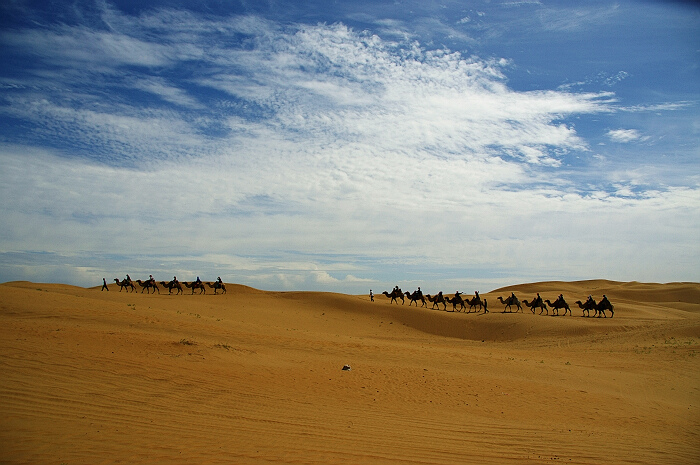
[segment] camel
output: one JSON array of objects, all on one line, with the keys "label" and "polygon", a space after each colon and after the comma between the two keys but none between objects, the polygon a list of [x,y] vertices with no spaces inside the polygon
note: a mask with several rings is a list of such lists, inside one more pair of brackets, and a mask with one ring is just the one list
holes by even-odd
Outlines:
[{"label": "camel", "polygon": [[523,302],[526,306],[530,308],[532,313],[534,314],[536,308],[540,308],[540,310],[539,314],[541,315],[542,311],[545,311],[548,316],[548,309],[546,305],[541,299],[539,300],[535,299],[530,303],[529,304],[528,300],[524,299]]},{"label": "camel", "polygon": [[437,304],[442,303],[444,307],[445,312],[446,310],[446,302],[444,296],[440,294],[434,296],[430,296],[429,294],[425,296],[429,301],[433,303],[432,309],[433,308],[434,309],[437,305],[439,310],[439,305]]},{"label": "camel", "polygon": [[497,297],[497,298],[501,303],[505,305],[505,307],[503,313],[506,313],[505,309],[510,308],[512,313],[512,306],[516,306],[516,314],[518,309],[522,312],[521,313],[523,312],[522,307],[519,300],[515,297],[511,295],[504,301],[502,297]]},{"label": "camel", "polygon": [[398,303],[399,297],[402,301],[402,305],[405,304],[405,300],[403,292],[399,289],[396,289],[389,293],[386,290],[381,293],[391,299],[392,304],[395,300],[398,305]]},{"label": "camel", "polygon": [[130,287],[132,292],[134,292],[135,288],[132,282],[125,279],[121,281],[120,280],[115,278],[114,280],[120,287],[120,292],[124,289],[126,289],[129,293],[128,288]]},{"label": "camel", "polygon": [[226,288],[224,283],[215,282],[214,284],[207,282],[208,287],[213,288],[216,296],[217,292],[217,289],[222,289],[222,294],[225,294],[226,292]]},{"label": "camel", "polygon": [[177,293],[175,294],[181,294],[183,291],[181,284],[178,282],[171,281],[167,283],[163,281],[159,282],[164,288],[168,288],[169,292],[170,295],[173,289],[177,289]]},{"label": "camel", "polygon": [[187,288],[191,288],[192,290],[192,294],[194,294],[195,289],[200,289],[200,290],[199,294],[206,293],[206,289],[204,283],[200,283],[194,282],[190,283],[183,281],[183,283]]},{"label": "camel", "polygon": [[142,294],[144,290],[148,290],[149,295],[150,293],[150,288],[154,288],[153,292],[154,294],[157,290],[159,294],[160,293],[157,284],[153,281],[149,280],[149,281],[144,282],[139,279],[135,281],[142,287]]},{"label": "camel", "polygon": [[569,306],[563,298],[559,298],[553,303],[551,303],[549,299],[544,300],[553,310],[553,316],[555,310],[558,317],[559,313],[559,309],[562,308],[564,309],[564,315],[566,315],[567,310],[571,316],[571,311]]},{"label": "camel", "polygon": [[422,304],[421,307],[425,306],[427,308],[427,304],[425,298],[422,293],[423,292],[416,291],[415,290],[413,294],[410,294],[407,290],[404,294],[409,300],[409,305],[410,307],[411,303],[416,303],[416,307],[417,305],[417,301],[421,300]]},{"label": "camel", "polygon": [[596,305],[596,310],[598,314],[598,318],[600,318],[601,313],[606,319],[607,317],[606,313],[605,315],[605,310],[609,310],[611,313],[611,318],[614,317],[614,313],[613,306],[608,300],[606,296],[604,295],[602,300]]},{"label": "camel", "polygon": [[460,305],[460,311],[465,310],[466,310],[466,308],[464,300],[459,295],[455,295],[453,298],[445,297],[445,301],[452,304],[453,306],[453,312],[457,310],[457,305]]},{"label": "camel", "polygon": [[588,298],[584,304],[579,299],[575,302],[582,310],[582,316],[586,316],[590,317],[590,309],[594,310],[594,318],[598,313],[595,300]]},{"label": "camel", "polygon": [[[465,303],[469,305],[469,312],[471,312],[472,307],[476,308],[477,306],[479,307],[479,311],[483,308],[485,308],[484,303],[478,296],[473,297],[475,298],[465,300]],[[487,311],[484,312],[487,313]]]}]

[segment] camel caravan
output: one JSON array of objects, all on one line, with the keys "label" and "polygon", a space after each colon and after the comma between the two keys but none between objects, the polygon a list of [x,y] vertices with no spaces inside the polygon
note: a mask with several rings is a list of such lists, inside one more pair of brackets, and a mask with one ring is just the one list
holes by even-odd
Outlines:
[{"label": "camel caravan", "polygon": [[[474,313],[489,313],[486,299],[481,299],[477,290],[473,298],[468,298],[458,291],[452,297],[443,295],[442,291],[435,295],[423,294],[420,287],[412,293],[402,291],[397,285],[391,292],[385,291],[381,293],[390,299],[390,304],[397,303],[400,299],[403,306],[408,299],[409,306],[420,303],[422,307],[428,308],[428,302],[432,304],[432,309],[439,309],[442,303],[442,310],[447,311],[449,303],[452,307],[451,311],[471,313],[473,308]],[[548,315],[559,316],[561,310],[564,316],[568,314],[572,315],[571,309],[561,293],[553,302],[548,299],[543,299],[539,294],[530,302],[526,300],[521,301],[512,293],[504,299],[500,296],[496,298],[504,307],[503,313],[523,312],[523,303],[534,315],[539,308],[539,315]],[[614,308],[605,294],[597,304],[590,294],[584,303],[579,300],[575,302],[582,310],[582,317],[590,317],[593,309],[593,317],[607,317],[606,311],[610,311],[610,317],[614,317]]]},{"label": "camel caravan", "polygon": [[405,299],[409,299],[409,306],[415,303],[418,307],[418,302],[421,301],[421,307],[427,307],[427,301],[431,303],[433,309],[438,308],[441,303],[443,306],[443,310],[447,310],[447,303],[452,305],[453,311],[457,311],[459,305],[459,311],[467,311],[469,314],[473,308],[475,312],[485,311],[483,313],[488,313],[486,300],[481,300],[477,291],[473,299],[465,299],[461,297],[462,293],[456,292],[453,298],[443,296],[442,291],[434,296],[427,294],[423,295],[420,287],[412,293],[408,292],[403,292],[397,285],[391,293],[385,291],[381,293],[391,299],[391,303],[398,302],[399,298],[405,305]]},{"label": "camel caravan", "polygon": [[224,295],[227,289],[219,276],[214,283],[206,282],[202,282],[197,276],[197,280],[192,282],[180,281],[175,277],[170,282],[161,281],[157,283],[151,274],[148,279],[144,281],[138,279],[133,282],[128,273],[125,279],[121,280],[115,278],[114,280],[120,288],[120,292],[125,289],[128,292],[136,292],[136,285],[141,286],[141,294],[145,291],[148,293],[156,293],[160,294],[159,284],[171,294],[175,291],[176,295],[183,293],[183,285],[187,288],[192,290],[191,294],[198,290],[200,294],[205,294],[207,287],[214,290],[214,294],[217,294],[220,289]]}]

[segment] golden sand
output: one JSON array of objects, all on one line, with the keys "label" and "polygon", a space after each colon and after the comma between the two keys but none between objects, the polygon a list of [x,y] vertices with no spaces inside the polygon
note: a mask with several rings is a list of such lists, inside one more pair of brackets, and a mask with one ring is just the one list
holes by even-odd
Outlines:
[{"label": "golden sand", "polygon": [[[0,463],[60,464],[139,463],[230,464],[284,463],[317,464],[513,464],[528,463],[619,464],[685,464],[700,463],[700,283],[647,284],[603,281],[526,283],[481,295],[489,301],[490,314],[449,312],[392,304],[385,298],[309,292],[265,292],[228,283],[228,294],[176,295],[120,292],[114,283],[108,292],[62,285],[16,282],[0,284]],[[551,301],[561,292],[572,307],[572,316],[549,316],[530,313],[505,313],[495,297],[513,292],[528,301],[538,292]],[[574,300],[585,300],[589,293],[598,299],[605,293],[615,306],[614,318],[584,318]]]}]

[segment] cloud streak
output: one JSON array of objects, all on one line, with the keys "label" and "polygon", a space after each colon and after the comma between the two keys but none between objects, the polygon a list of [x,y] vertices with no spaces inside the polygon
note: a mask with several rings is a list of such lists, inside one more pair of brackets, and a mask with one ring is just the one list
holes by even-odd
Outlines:
[{"label": "cloud streak", "polygon": [[617,129],[615,130],[609,130],[607,134],[610,139],[615,142],[622,143],[626,143],[644,139],[642,135],[637,130],[633,129]]}]

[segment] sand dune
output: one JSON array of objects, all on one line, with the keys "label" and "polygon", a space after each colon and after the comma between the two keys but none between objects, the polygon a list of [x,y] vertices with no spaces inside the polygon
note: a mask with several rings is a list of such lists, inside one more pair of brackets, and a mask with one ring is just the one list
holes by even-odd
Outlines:
[{"label": "sand dune", "polygon": [[[313,292],[267,292],[227,283],[227,294],[184,295],[125,293],[112,283],[109,292],[63,285],[16,282],[0,284],[0,415],[0,463],[359,463],[495,464],[512,463],[647,464],[700,462],[700,283],[622,283],[600,280],[520,284],[482,294],[488,301],[491,314],[449,312],[389,303],[389,299]],[[495,297],[512,293],[529,300],[538,292],[551,301],[561,292],[572,307],[572,317],[505,312]],[[573,301],[606,294],[615,306],[615,318],[585,318]]]}]

